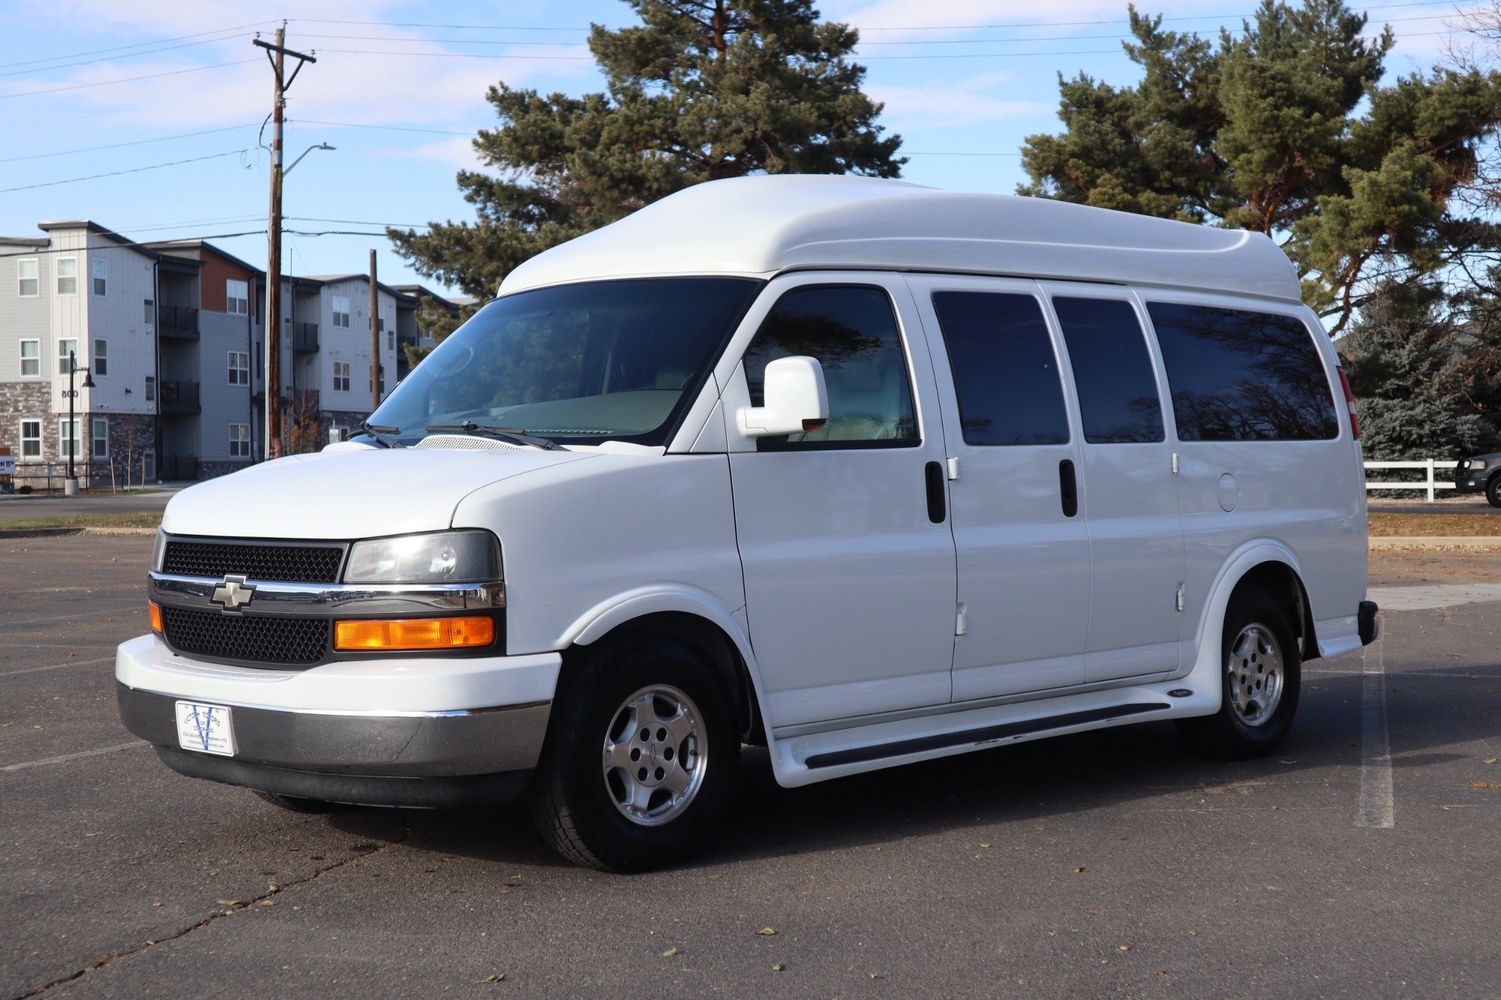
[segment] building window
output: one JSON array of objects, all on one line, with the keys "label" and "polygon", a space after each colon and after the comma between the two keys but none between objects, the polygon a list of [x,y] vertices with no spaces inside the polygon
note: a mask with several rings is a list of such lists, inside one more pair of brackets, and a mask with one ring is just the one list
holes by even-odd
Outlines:
[{"label": "building window", "polygon": [[38,419],[29,419],[20,421],[20,459],[40,459],[42,455],[42,421]]},{"label": "building window", "polygon": [[91,454],[94,459],[107,459],[109,454],[108,429],[108,419],[104,417],[94,417],[91,423]]},{"label": "building window", "polygon": [[95,296],[105,296],[106,290],[108,268],[107,259],[100,256],[96,256],[91,259],[92,283],[92,291]]},{"label": "building window", "polygon": [[231,458],[250,458],[250,428],[248,423],[230,423],[229,428],[229,454]]},{"label": "building window", "polygon": [[59,435],[59,456],[63,458],[78,457],[78,451],[81,421],[76,418],[70,422],[67,418],[63,418],[58,421]]},{"label": "building window", "polygon": [[156,376],[145,376],[145,400],[153,403],[156,399]]},{"label": "building window", "polygon": [[226,298],[227,306],[226,311],[231,314],[248,315],[248,281],[229,279],[226,282]]},{"label": "building window", "polygon": [[20,376],[25,377],[36,377],[40,375],[40,339],[23,339],[19,341],[20,347]]},{"label": "building window", "polygon": [[58,374],[65,376],[70,375],[70,355],[76,355],[78,348],[78,343],[76,339],[66,338],[58,340]]},{"label": "building window", "polygon": [[249,359],[248,352],[236,351],[228,351],[228,385],[249,385]]},{"label": "building window", "polygon": [[71,295],[77,292],[77,259],[72,257],[58,258],[57,265],[57,294],[62,295]]},{"label": "building window", "polygon": [[387,350],[395,350],[395,331],[387,331]]},{"label": "building window", "polygon": [[377,393],[383,398],[385,394],[385,379],[383,366],[377,366]]},{"label": "building window", "polygon": [[332,296],[333,327],[350,328],[350,301],[348,297],[342,296]]},{"label": "building window", "polygon": [[146,299],[144,302],[144,320],[146,328],[149,330],[153,327],[155,319],[155,313],[154,300]]},{"label": "building window", "polygon": [[17,262],[19,285],[18,294],[23,297],[36,297],[39,293],[39,266],[37,258],[21,259]]},{"label": "building window", "polygon": [[333,366],[334,391],[349,391],[351,387],[351,366],[349,362],[334,361]]},{"label": "building window", "polygon": [[151,449],[143,451],[142,460],[142,479],[147,482],[155,481],[157,478],[155,452]]},{"label": "building window", "polygon": [[92,370],[94,375],[101,376],[108,376],[108,353],[107,340],[97,337],[94,341],[94,351],[92,361]]}]

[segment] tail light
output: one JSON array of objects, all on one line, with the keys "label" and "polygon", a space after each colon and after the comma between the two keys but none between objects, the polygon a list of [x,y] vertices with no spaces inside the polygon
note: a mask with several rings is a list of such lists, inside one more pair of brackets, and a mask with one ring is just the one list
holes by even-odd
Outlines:
[{"label": "tail light", "polygon": [[1343,368],[1337,367],[1339,378],[1344,397],[1348,410],[1353,438],[1358,441],[1361,436],[1360,426],[1355,399],[1347,376]]}]

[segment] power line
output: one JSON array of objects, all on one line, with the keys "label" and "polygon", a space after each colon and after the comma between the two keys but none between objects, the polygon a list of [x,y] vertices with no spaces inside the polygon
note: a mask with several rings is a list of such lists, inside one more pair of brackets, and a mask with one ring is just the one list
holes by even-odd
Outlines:
[{"label": "power line", "polygon": [[15,92],[7,94],[0,94],[0,100],[42,95],[118,84],[185,74],[245,64],[259,61],[253,58],[224,63],[214,64],[124,78],[36,90]]},{"label": "power line", "polygon": [[84,59],[65,62],[58,62],[51,65],[36,66],[0,73],[0,77],[22,76],[47,72],[79,66],[95,65],[164,52],[215,44],[241,37],[243,33],[239,32],[203,40],[156,47],[99,58]]},{"label": "power line", "polygon": [[67,184],[159,169],[234,155],[242,155],[249,152],[248,148],[233,150],[168,162],[64,179],[4,188],[0,188],[0,193],[6,193]]},{"label": "power line", "polygon": [[88,147],[11,157],[0,159],[0,163],[7,163],[47,158],[142,145],[234,131],[255,126],[251,124],[204,130],[195,132]]},{"label": "power line", "polygon": [[[82,51],[55,56],[0,64],[0,69],[4,69],[93,55],[125,51],[131,49],[201,38],[244,30],[275,22],[261,21],[198,33],[115,47]],[[209,39],[211,41],[228,39]]]},{"label": "power line", "polygon": [[476,135],[477,131],[461,131],[388,125],[383,125],[303,119],[288,119],[289,122],[294,122],[298,124],[306,124],[374,130],[411,132],[418,133],[472,137]]},{"label": "power line", "polygon": [[366,220],[357,220],[330,218],[285,216],[288,219],[298,221],[307,221],[340,224],[367,225],[400,228],[428,228],[432,223],[401,223]]}]

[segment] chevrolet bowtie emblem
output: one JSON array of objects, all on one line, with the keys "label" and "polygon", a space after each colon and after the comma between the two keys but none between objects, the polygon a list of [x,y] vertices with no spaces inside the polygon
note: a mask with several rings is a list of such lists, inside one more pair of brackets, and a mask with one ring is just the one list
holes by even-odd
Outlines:
[{"label": "chevrolet bowtie emblem", "polygon": [[237,610],[251,602],[256,588],[253,584],[247,584],[245,575],[227,575],[222,584],[216,587],[211,596],[212,601],[221,605],[227,610]]}]

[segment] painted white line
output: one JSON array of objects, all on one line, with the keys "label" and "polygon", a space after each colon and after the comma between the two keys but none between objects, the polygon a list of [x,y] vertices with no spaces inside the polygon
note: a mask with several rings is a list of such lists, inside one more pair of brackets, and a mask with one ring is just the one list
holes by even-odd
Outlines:
[{"label": "painted white line", "polygon": [[129,743],[87,751],[9,765],[0,768],[0,773],[17,771],[33,767],[65,762],[83,758],[98,756],[124,750],[142,747],[150,745],[145,741],[135,741]]},{"label": "painted white line", "polygon": [[145,611],[144,602],[120,608],[99,610],[91,609],[85,609],[69,614],[38,618],[7,621],[0,621],[0,626],[7,627],[22,626],[64,620],[87,620],[91,622],[96,622],[102,617],[121,614],[130,611]]},{"label": "painted white line", "polygon": [[77,660],[61,663],[0,672],[0,677],[16,676],[77,666],[92,665],[115,661],[115,656],[106,657],[84,660]]},{"label": "painted white line", "polygon": [[1365,669],[1363,675],[1361,761],[1358,815],[1354,824],[1360,827],[1389,829],[1394,827],[1394,799],[1386,695],[1386,675],[1384,665],[1384,648],[1391,621],[1387,617],[1373,651],[1368,648],[1362,659]]},{"label": "painted white line", "polygon": [[[1432,677],[1436,678],[1493,681],[1501,680],[1501,674],[1487,674],[1420,670],[1414,670],[1398,674],[1403,680],[1427,678]],[[1322,669],[1304,669],[1302,673],[1304,677],[1331,676],[1365,676],[1367,671],[1324,668]]]}]

